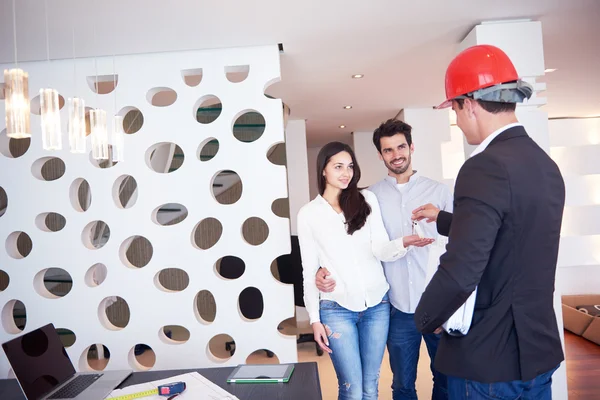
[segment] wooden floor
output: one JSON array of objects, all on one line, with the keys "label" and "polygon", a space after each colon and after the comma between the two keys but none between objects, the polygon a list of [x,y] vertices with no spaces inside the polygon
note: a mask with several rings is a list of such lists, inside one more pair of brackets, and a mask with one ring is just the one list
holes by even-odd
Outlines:
[{"label": "wooden floor", "polygon": [[600,400],[600,346],[576,335],[568,331],[565,331],[565,346],[569,400]]}]

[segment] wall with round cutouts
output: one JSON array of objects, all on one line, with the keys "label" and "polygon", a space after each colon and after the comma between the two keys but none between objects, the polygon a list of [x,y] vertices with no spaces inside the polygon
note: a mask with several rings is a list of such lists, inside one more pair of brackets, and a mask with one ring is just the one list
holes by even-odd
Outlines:
[{"label": "wall with round cutouts", "polygon": [[[90,135],[85,154],[70,154],[66,135],[68,107],[61,108],[64,150],[43,151],[41,141],[40,116],[31,110],[32,139],[9,139],[4,126],[4,100],[0,100],[0,227],[0,343],[52,322],[77,370],[105,370],[129,368],[136,370],[185,368],[236,365],[268,350],[280,363],[297,361],[295,338],[278,332],[278,324],[294,315],[293,289],[277,280],[272,272],[273,259],[290,252],[286,167],[272,161],[284,142],[282,101],[264,96],[265,88],[281,79],[277,46],[243,48],[119,56],[105,58],[91,59],[64,60],[18,64],[29,73],[30,97],[35,98],[34,88],[51,85],[65,101],[76,95],[85,98],[87,110],[98,107],[123,117],[125,160],[117,163],[92,159]],[[0,359],[0,378],[7,377],[10,368],[4,355]]]}]

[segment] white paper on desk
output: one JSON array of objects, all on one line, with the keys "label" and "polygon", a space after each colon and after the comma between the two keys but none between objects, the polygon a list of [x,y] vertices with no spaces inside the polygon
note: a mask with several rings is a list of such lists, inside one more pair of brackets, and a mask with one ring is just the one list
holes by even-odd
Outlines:
[{"label": "white paper on desk", "polygon": [[[197,372],[193,372],[146,383],[129,386],[123,389],[115,389],[108,397],[108,398],[126,395],[155,389],[160,385],[176,382],[186,382],[186,389],[183,393],[176,397],[177,400],[196,400],[200,399],[213,400],[239,400],[237,397],[229,393],[220,387],[204,377]],[[155,395],[155,396],[144,397],[144,400],[166,400],[164,396]]]},{"label": "white paper on desk", "polygon": [[[442,326],[448,333],[456,335],[457,331],[461,333],[458,336],[467,334],[470,328],[474,311],[475,300],[477,292],[477,287],[466,301]],[[445,246],[447,242],[440,237],[436,242],[429,246],[429,257],[426,278],[426,285],[429,283],[439,266],[439,259],[445,252]]]}]

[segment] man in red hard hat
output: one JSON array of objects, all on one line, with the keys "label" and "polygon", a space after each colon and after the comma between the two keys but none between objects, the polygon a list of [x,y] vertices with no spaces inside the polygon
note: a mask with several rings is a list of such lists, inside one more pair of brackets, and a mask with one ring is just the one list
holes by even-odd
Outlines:
[{"label": "man in red hard hat", "polygon": [[[440,264],[422,296],[415,313],[417,328],[424,333],[434,332],[442,326],[446,328],[436,354],[435,368],[448,377],[449,399],[551,399],[551,376],[564,359],[553,304],[554,283],[565,194],[564,182],[557,166],[550,158],[529,136],[515,116],[516,104],[532,97],[532,86],[520,80],[511,61],[503,51],[494,46],[479,45],[464,50],[450,64],[446,73],[446,102],[439,107],[451,106],[457,115],[457,123],[469,144],[478,146],[461,168],[456,181],[453,214],[438,210],[430,204],[420,207],[413,212],[413,219],[436,221],[438,232],[449,237],[446,253],[440,258]],[[448,329],[445,324],[473,293],[475,302],[470,325],[459,329]]]}]

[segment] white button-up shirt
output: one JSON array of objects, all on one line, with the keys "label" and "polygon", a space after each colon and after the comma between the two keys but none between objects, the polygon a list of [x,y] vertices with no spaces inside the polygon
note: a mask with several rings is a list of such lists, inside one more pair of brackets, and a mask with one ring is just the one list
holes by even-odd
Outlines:
[{"label": "white button-up shirt", "polygon": [[[412,211],[423,204],[431,203],[442,210],[451,212],[453,204],[452,192],[449,187],[444,184],[422,176],[416,170],[406,184],[398,188],[396,178],[388,176],[383,180],[373,185],[368,189],[376,195],[379,202],[385,227],[390,238],[398,238],[412,234]],[[384,269],[390,288],[390,302],[397,309],[405,313],[414,313],[427,283],[428,268],[437,268],[437,264],[432,266],[433,256],[445,251],[446,238],[437,234],[436,223],[428,223],[421,221],[419,223],[426,237],[437,239],[433,244],[420,248],[411,246],[405,257],[392,262],[383,262]]]},{"label": "white button-up shirt", "polygon": [[[362,193],[371,208],[371,212],[362,228],[351,235],[347,234],[344,213],[337,213],[322,196],[318,196],[299,210],[297,221],[299,242],[302,260],[304,284],[304,299],[311,323],[320,322],[319,305],[320,299],[334,301],[349,310],[359,312],[380,303],[389,288],[380,261],[392,261],[404,256],[407,252],[401,238],[390,241],[382,220],[380,209],[376,196],[368,190],[363,190]],[[330,278],[335,279],[337,285],[332,293],[320,293],[315,284],[315,276],[319,267],[326,267],[331,274]]]}]

